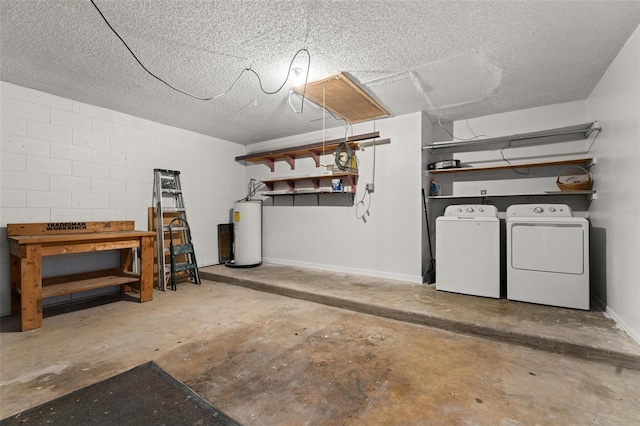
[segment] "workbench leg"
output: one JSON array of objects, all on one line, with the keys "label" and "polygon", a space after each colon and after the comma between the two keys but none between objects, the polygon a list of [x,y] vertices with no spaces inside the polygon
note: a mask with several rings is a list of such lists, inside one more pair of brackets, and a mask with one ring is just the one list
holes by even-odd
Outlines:
[{"label": "workbench leg", "polygon": [[10,274],[11,296],[11,315],[20,315],[21,311],[20,297],[21,261],[20,257],[12,255],[10,257]]},{"label": "workbench leg", "polygon": [[152,235],[147,237],[141,237],[140,258],[140,302],[152,301],[153,297],[153,280],[154,238]]},{"label": "workbench leg", "polygon": [[[120,271],[123,272],[129,271],[133,271],[133,249],[119,249],[120,255]],[[121,293],[131,292],[132,287],[127,285],[121,285]]]},{"label": "workbench leg", "polygon": [[22,331],[30,330],[42,327],[42,264],[41,247],[38,245],[26,245],[23,257],[20,260],[21,313],[21,327]]}]

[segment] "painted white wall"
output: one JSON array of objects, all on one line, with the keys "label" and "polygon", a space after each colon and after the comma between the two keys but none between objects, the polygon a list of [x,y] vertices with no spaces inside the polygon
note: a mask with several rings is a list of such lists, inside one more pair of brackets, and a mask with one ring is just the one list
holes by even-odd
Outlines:
[{"label": "painted white wall", "polygon": [[[475,136],[488,137],[500,137],[538,131],[544,131],[567,126],[587,123],[586,112],[586,101],[576,101],[516,111],[454,122],[453,127],[454,135],[462,139],[471,138]],[[501,155],[510,161],[530,162],[550,161],[583,156],[588,148],[590,141],[581,140],[555,144],[525,146],[516,148],[505,148],[502,154],[499,150],[462,153],[454,156],[464,162],[472,162],[478,165],[507,164]]]},{"label": "painted white wall", "polygon": [[586,118],[586,101],[576,101],[521,110],[453,122],[453,132],[456,137],[463,138],[470,138],[474,136],[491,137],[497,137],[532,132],[582,123]]},{"label": "painted white wall", "polygon": [[[356,202],[363,199],[365,183],[375,182],[375,190],[371,197],[365,195],[363,204],[355,207],[347,194],[321,194],[319,204],[317,195],[280,196],[266,199],[264,207],[263,252],[264,260],[273,263],[300,266],[422,283],[421,198],[421,172],[422,112],[397,117],[354,125],[348,134],[361,134],[379,130],[381,139],[391,138],[390,144],[367,148],[357,153],[359,161],[359,181],[357,187]],[[298,158],[293,172],[285,161],[277,161],[273,174],[264,164],[247,165],[247,179],[272,179],[276,177],[314,175],[320,172],[311,158]],[[250,146],[250,153],[323,141],[322,131],[264,142]],[[344,137],[344,128],[326,130],[324,141]],[[333,153],[322,156],[322,163],[333,163]],[[370,213],[362,219],[357,218],[368,209]],[[375,177],[373,172],[375,151]]]},{"label": "painted white wall", "polygon": [[593,181],[599,197],[591,205],[590,213],[592,225],[592,258],[595,262],[594,273],[600,285],[595,288],[596,294],[607,306],[607,311],[627,333],[640,343],[640,254],[640,40],[640,28],[638,28],[623,47],[587,100],[587,115],[601,123],[603,131],[591,149],[592,153],[599,158],[595,171],[599,179]]},{"label": "painted white wall", "polygon": [[[246,150],[244,146],[67,99],[4,82],[0,86],[1,108],[1,122],[0,227],[2,231],[0,238],[0,282],[1,314],[10,314],[9,258],[6,231],[6,223],[81,221],[135,220],[136,229],[147,230],[147,208],[151,205],[153,188],[153,168],[180,170],[186,206],[199,265],[218,264],[217,223],[229,223],[229,210],[244,191],[245,168],[234,161],[236,156],[244,154]],[[43,261],[44,276],[52,276],[112,266],[118,259],[111,254],[100,253],[92,255],[54,257]]]}]

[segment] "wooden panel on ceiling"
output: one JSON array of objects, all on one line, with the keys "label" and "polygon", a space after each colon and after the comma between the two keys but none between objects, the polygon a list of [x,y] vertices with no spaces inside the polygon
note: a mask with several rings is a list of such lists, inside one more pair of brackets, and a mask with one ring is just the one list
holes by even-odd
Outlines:
[{"label": "wooden panel on ceiling", "polygon": [[386,110],[344,73],[339,73],[324,79],[309,83],[305,87],[301,86],[294,89],[300,95],[304,94],[305,98],[328,110],[337,117],[345,119],[349,123],[356,123],[386,117],[390,115]]}]

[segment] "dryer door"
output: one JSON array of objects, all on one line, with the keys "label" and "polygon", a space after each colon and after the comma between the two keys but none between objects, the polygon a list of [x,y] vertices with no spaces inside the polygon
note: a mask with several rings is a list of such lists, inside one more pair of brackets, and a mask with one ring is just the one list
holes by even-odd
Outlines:
[{"label": "dryer door", "polygon": [[511,267],[516,269],[582,275],[585,271],[584,257],[585,243],[584,228],[579,224],[514,223],[511,228],[511,236],[512,240],[511,249]]}]

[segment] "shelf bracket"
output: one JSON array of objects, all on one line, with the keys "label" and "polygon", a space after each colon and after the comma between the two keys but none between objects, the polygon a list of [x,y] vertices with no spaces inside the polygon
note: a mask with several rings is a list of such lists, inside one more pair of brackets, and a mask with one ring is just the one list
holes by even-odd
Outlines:
[{"label": "shelf bracket", "polygon": [[313,187],[317,189],[320,188],[320,179],[318,178],[313,178],[311,180]]},{"label": "shelf bracket", "polygon": [[317,168],[318,167],[320,166],[320,155],[317,153],[313,151],[310,152],[314,160]]},{"label": "shelf bracket", "polygon": [[274,172],[275,167],[274,164],[275,164],[274,160],[269,158],[265,158],[264,161],[265,165],[266,163],[267,167],[269,167],[271,172]]},{"label": "shelf bracket", "polygon": [[293,180],[287,180],[286,182],[290,190],[294,191],[296,189],[295,186],[295,181]]},{"label": "shelf bracket", "polygon": [[295,170],[295,158],[296,157],[287,155],[284,157],[286,162],[290,165],[291,169],[291,170]]}]

